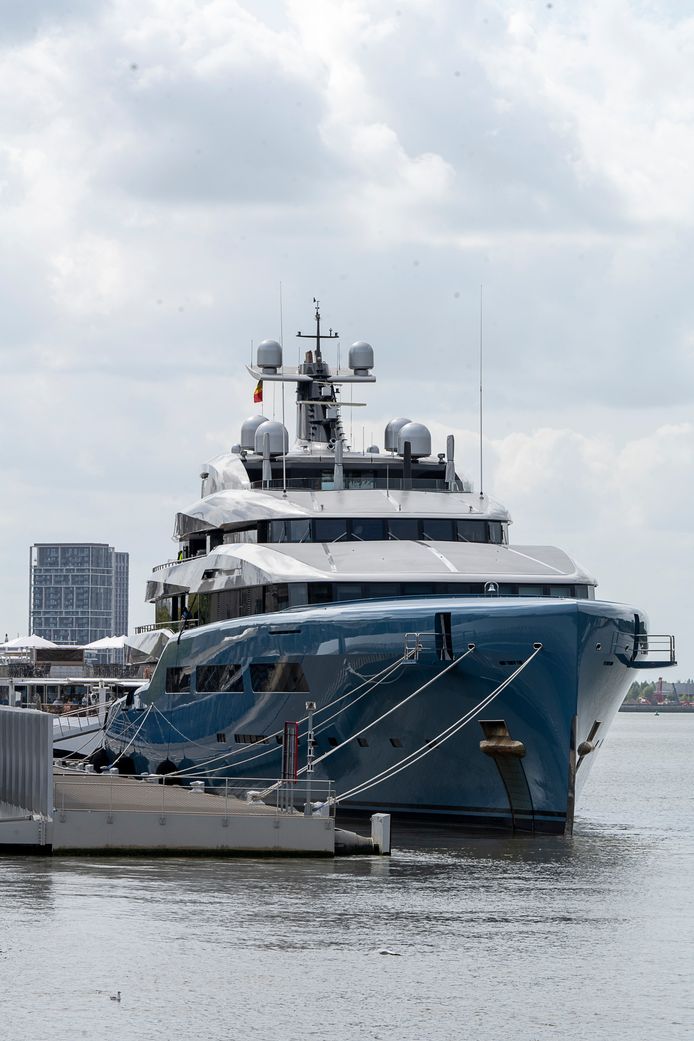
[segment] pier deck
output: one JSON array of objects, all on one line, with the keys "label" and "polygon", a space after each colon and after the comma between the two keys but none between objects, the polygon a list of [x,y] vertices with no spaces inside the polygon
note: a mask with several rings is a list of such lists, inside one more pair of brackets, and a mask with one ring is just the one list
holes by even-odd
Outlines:
[{"label": "pier deck", "polygon": [[[211,790],[209,779],[186,777],[186,785],[165,782],[164,776],[133,777],[71,769],[52,763],[52,718],[39,711],[0,707],[0,852],[180,855],[184,854],[334,856],[337,848],[332,783],[292,781],[281,784],[271,779],[223,779]],[[339,852],[390,853],[389,815],[377,814],[373,816],[371,840],[339,831]],[[322,812],[303,814],[304,805],[316,799],[324,803]]]}]

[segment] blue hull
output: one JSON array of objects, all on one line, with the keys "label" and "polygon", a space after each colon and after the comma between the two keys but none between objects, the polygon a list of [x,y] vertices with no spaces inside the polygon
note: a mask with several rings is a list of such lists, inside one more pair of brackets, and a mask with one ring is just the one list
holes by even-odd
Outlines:
[{"label": "blue hull", "polygon": [[[348,744],[316,767],[315,778],[335,780],[338,797],[426,745],[429,754],[399,773],[340,804],[346,812],[389,812],[406,816],[455,819],[470,825],[562,833],[572,825],[575,800],[630,682],[629,668],[616,656],[633,652],[635,611],[625,606],[585,600],[528,598],[450,598],[444,597],[312,607],[219,623],[187,632],[166,648],[138,710],[121,711],[107,726],[106,747],[111,756],[127,753],[136,772],[154,772],[164,763],[178,768],[197,765],[211,777],[275,778],[280,775],[282,750],[278,737],[286,720],[303,719],[308,697],[315,702],[316,757],[347,740]],[[301,665],[310,693],[253,693],[249,665],[282,661]],[[230,663],[243,667],[243,690],[221,693],[199,693],[194,689],[199,667]],[[543,648],[503,692],[449,740],[436,743],[435,738],[476,706],[529,658],[538,642]],[[418,659],[402,665],[369,692],[363,681],[400,660],[410,633],[421,633]],[[191,690],[167,694],[167,670],[191,670]],[[431,680],[432,684],[355,741],[350,737]],[[436,616],[450,616],[448,634],[434,636]],[[301,728],[299,762],[306,762],[306,725]],[[472,643],[476,649],[451,668],[447,653],[459,658]],[[323,713],[321,708],[350,691],[357,692]]]}]

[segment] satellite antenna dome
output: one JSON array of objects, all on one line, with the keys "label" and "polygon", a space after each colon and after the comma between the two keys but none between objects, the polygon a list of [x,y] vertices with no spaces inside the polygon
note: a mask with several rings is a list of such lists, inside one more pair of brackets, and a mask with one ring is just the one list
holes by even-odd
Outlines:
[{"label": "satellite antenna dome", "polygon": [[431,433],[425,425],[415,422],[408,422],[399,429],[398,436],[398,455],[404,455],[404,443],[409,441],[411,448],[411,454],[414,459],[429,456],[431,453]]},{"label": "satellite antenna dome", "polygon": [[259,344],[257,350],[257,365],[266,373],[271,374],[276,373],[277,369],[282,366],[282,347],[277,341],[270,339],[266,339]]},{"label": "satellite antenna dome", "polygon": [[374,367],[374,354],[373,347],[368,343],[364,341],[357,341],[349,347],[348,360],[348,367],[354,370],[355,375],[360,375],[365,376],[369,374],[369,370]]},{"label": "satellite antenna dome", "polygon": [[255,433],[259,426],[267,421],[267,418],[262,415],[254,415],[246,419],[242,424],[241,431],[240,444],[241,450],[253,451],[255,446]]},{"label": "satellite antenna dome", "polygon": [[392,420],[388,423],[385,429],[384,442],[385,451],[398,452],[398,434],[400,429],[405,425],[411,423],[411,419],[404,417],[400,417]]},{"label": "satellite antenna dome", "polygon": [[258,426],[255,432],[255,452],[262,455],[264,450],[264,437],[268,434],[269,444],[269,453],[271,456],[276,455],[280,455],[288,451],[288,432],[281,422],[267,420]]}]

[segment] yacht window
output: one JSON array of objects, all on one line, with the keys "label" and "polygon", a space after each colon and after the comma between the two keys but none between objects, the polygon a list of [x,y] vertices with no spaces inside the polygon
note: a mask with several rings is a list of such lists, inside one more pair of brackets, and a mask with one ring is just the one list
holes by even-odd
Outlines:
[{"label": "yacht window", "polygon": [[503,531],[501,522],[497,521],[489,521],[489,543],[501,545],[503,542]]},{"label": "yacht window", "polygon": [[435,590],[435,586],[433,583],[423,582],[407,582],[402,584],[402,592],[404,596],[419,596],[432,595]]},{"label": "yacht window", "polygon": [[454,537],[453,528],[453,521],[445,519],[426,519],[422,521],[423,532],[422,537],[427,540],[436,541],[452,541]]},{"label": "yacht window", "polygon": [[321,490],[334,490],[334,471],[332,470],[321,472],[320,485]]},{"label": "yacht window", "polygon": [[285,521],[272,521],[270,524],[270,536],[269,541],[273,543],[281,543],[287,541],[286,525]]},{"label": "yacht window", "polygon": [[365,518],[367,519],[353,519],[351,522],[351,535],[352,539],[366,541],[382,541],[385,536],[384,530],[385,526],[384,521],[380,519]]},{"label": "yacht window", "polygon": [[287,522],[288,530],[288,540],[292,542],[305,542],[311,540],[310,528],[311,524],[310,520],[306,519],[304,520],[294,520]]},{"label": "yacht window", "polygon": [[265,612],[272,612],[282,610],[289,606],[289,600],[288,587],[286,583],[278,583],[265,588],[264,605]]},{"label": "yacht window", "polygon": [[320,583],[314,582],[308,584],[308,600],[310,604],[330,603],[334,598],[332,583]]},{"label": "yacht window", "polygon": [[543,586],[533,585],[518,585],[518,595],[523,596],[539,596],[543,595]]},{"label": "yacht window", "polygon": [[240,544],[258,541],[257,529],[254,524],[253,527],[227,532],[224,537],[224,544]]},{"label": "yacht window", "polygon": [[343,601],[359,600],[363,598],[364,592],[364,586],[360,583],[349,583],[345,582],[335,584],[335,599]]},{"label": "yacht window", "polygon": [[456,523],[458,541],[478,543],[485,543],[487,540],[487,522],[482,520],[457,520]]},{"label": "yacht window", "polygon": [[181,693],[190,691],[190,683],[192,667],[170,667],[166,669],[166,679],[165,688],[167,693]]},{"label": "yacht window", "polygon": [[263,612],[263,586],[254,586],[239,589],[239,615],[249,615]]},{"label": "yacht window", "polygon": [[317,542],[333,542],[346,536],[346,520],[337,518],[322,518],[314,521],[314,540]]},{"label": "yacht window", "polygon": [[268,692],[273,693],[308,693],[309,689],[301,664],[290,662],[278,662],[276,663],[253,663],[250,667],[251,688],[258,693]]},{"label": "yacht window", "polygon": [[399,595],[400,587],[398,583],[369,583],[364,586],[364,595],[368,598],[374,599],[385,598],[391,598]]},{"label": "yacht window", "polygon": [[419,539],[419,523],[417,519],[413,518],[399,518],[388,520],[389,537],[393,539],[413,541]]},{"label": "yacht window", "polygon": [[571,586],[567,585],[551,585],[549,588],[549,594],[553,597],[571,597],[573,594],[573,590]]},{"label": "yacht window", "polygon": [[196,690],[200,693],[219,692],[243,693],[243,668],[236,664],[226,664],[224,665],[198,666],[196,670]]},{"label": "yacht window", "polygon": [[292,607],[305,605],[308,601],[307,583],[299,582],[288,583],[289,602]]}]

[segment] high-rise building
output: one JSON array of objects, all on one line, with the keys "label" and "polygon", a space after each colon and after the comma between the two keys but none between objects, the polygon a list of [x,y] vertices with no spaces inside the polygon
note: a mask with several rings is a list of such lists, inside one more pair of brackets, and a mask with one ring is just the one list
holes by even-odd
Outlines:
[{"label": "high-rise building", "polygon": [[30,602],[29,631],[57,643],[85,645],[103,637],[127,633],[128,617],[128,587],[129,557],[127,553],[116,551],[106,544],[40,543],[32,546],[30,552]]}]

